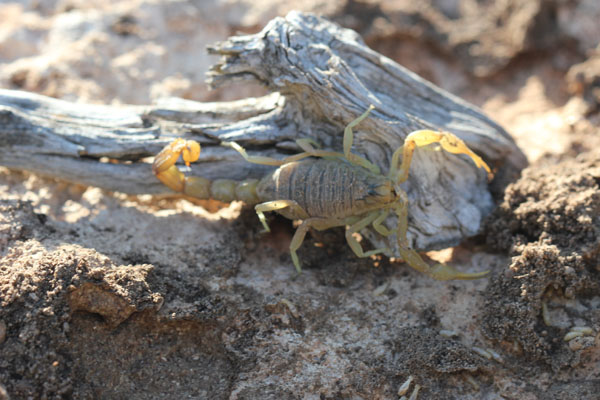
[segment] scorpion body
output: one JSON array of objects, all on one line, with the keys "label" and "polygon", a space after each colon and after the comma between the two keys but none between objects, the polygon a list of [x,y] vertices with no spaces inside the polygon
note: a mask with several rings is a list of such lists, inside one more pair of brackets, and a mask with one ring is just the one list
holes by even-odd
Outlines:
[{"label": "scorpion body", "polygon": [[[414,148],[438,142],[444,150],[452,153],[469,155],[478,167],[484,167],[491,177],[490,168],[458,138],[450,133],[426,130],[416,131],[407,136],[405,144],[394,152],[388,174],[383,176],[377,166],[362,157],[350,152],[353,139],[352,128],[366,118],[373,107],[372,105],[366,112],[347,126],[344,133],[344,153],[325,151],[313,147],[314,142],[302,138],[296,142],[304,152],[279,160],[267,157],[249,156],[243,148],[234,142],[225,142],[221,144],[234,148],[249,162],[277,166],[275,170],[259,180],[254,179],[237,182],[230,180],[210,180],[199,177],[187,177],[174,165],[181,154],[186,165],[198,159],[200,147],[196,141],[177,139],[156,155],[152,170],[159,180],[172,189],[197,198],[212,198],[226,202],[240,200],[253,205],[265,230],[270,231],[264,215],[268,211],[275,211],[287,218],[302,221],[290,243],[290,253],[296,269],[301,271],[296,251],[302,243],[309,228],[321,230],[337,226],[346,226],[346,240],[357,256],[364,257],[390,251],[383,247],[365,252],[353,234],[370,225],[381,235],[390,237],[394,232],[382,224],[392,210],[399,218],[396,233],[401,257],[412,267],[436,279],[475,279],[486,275],[488,271],[477,273],[462,273],[445,264],[430,266],[409,245],[406,237],[408,198],[400,186],[407,178]],[[398,166],[402,154],[402,164]]]},{"label": "scorpion body", "polygon": [[[393,201],[391,181],[382,175],[377,175],[339,159],[310,158],[305,160],[285,164],[259,182],[257,189],[258,198],[262,201],[269,199],[288,199],[293,200],[311,217],[342,219],[363,214],[381,208],[381,205]],[[278,212],[289,219],[302,219],[302,216],[291,213],[285,208]]]}]

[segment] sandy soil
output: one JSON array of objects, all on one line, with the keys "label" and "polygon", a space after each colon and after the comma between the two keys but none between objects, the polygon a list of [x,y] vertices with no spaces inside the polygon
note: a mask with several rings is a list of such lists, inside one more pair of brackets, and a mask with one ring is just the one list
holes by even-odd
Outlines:
[{"label": "sandy soil", "polygon": [[[0,84],[7,88],[28,90],[73,101],[144,104],[168,94],[202,101],[238,98],[265,93],[261,87],[248,85],[208,92],[202,76],[214,60],[202,53],[206,45],[240,31],[257,31],[271,18],[292,9],[313,10],[361,33],[368,44],[442,87],[482,108],[513,135],[531,163],[516,182],[494,193],[498,204],[478,235],[453,249],[428,254],[469,271],[491,269],[491,278],[468,282],[436,282],[386,258],[357,259],[346,245],[341,229],[310,234],[299,253],[307,268],[296,278],[287,249],[294,228],[287,219],[274,218],[272,234],[262,236],[254,213],[238,204],[192,203],[181,199],[131,196],[61,182],[20,171],[0,170],[0,398],[127,398],[332,399],[355,398],[397,399],[400,386],[410,375],[421,388],[419,398],[510,399],[595,399],[600,389],[600,110],[600,8],[595,1],[514,1],[482,3],[429,1],[415,8],[410,1],[339,2],[324,6],[316,2],[253,1],[169,2],[135,0],[114,2],[42,1],[0,4]],[[563,340],[573,327],[586,327],[574,339]]]}]

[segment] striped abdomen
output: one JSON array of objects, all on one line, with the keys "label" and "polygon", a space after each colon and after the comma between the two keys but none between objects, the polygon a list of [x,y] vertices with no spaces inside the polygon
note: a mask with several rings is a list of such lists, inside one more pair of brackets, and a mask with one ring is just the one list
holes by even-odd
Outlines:
[{"label": "striped abdomen", "polygon": [[[262,179],[257,187],[257,194],[261,201],[280,200],[295,200],[311,217],[342,218],[358,215],[377,208],[381,208],[382,201],[375,190],[382,185],[388,185],[387,178],[373,174],[362,168],[341,160],[320,158],[318,159],[308,159],[283,165],[270,175]],[[290,218],[299,218],[299,216],[293,216],[282,213]]]}]

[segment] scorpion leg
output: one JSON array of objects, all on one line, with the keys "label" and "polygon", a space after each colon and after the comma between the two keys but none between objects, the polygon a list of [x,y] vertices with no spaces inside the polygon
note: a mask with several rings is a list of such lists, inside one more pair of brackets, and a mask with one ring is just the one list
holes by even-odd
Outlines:
[{"label": "scorpion leg", "polygon": [[258,156],[252,156],[248,155],[245,149],[241,146],[235,142],[221,142],[221,145],[235,149],[247,161],[251,163],[276,166],[281,166],[287,162],[284,160],[278,160],[270,157]]},{"label": "scorpion leg", "polygon": [[358,155],[351,153],[351,149],[353,142],[353,133],[352,129],[365,119],[369,114],[375,107],[371,104],[368,109],[360,116],[351,122],[347,125],[344,131],[343,143],[344,153],[345,158],[350,162],[356,165],[363,167],[376,174],[380,173],[380,168],[366,159]]},{"label": "scorpion leg", "polygon": [[320,147],[317,142],[310,138],[301,138],[296,140],[296,143],[304,152],[286,158],[283,160],[287,163],[288,162],[297,161],[300,159],[307,157],[322,157],[324,158],[329,157],[338,158],[344,159],[345,157],[343,153],[320,150],[321,149],[314,149]]},{"label": "scorpion leg", "polygon": [[[392,157],[391,168],[390,167],[389,177],[396,182],[401,183],[407,180],[409,172],[410,165],[415,148],[425,146],[434,143],[439,143],[444,150],[453,154],[463,154],[467,155],[471,158],[478,168],[484,168],[488,174],[488,178],[492,179],[492,172],[488,165],[476,154],[459,138],[448,132],[441,132],[429,130],[419,130],[411,133],[406,137],[404,145],[395,151]],[[403,155],[402,163],[399,169],[397,166],[401,151]]]},{"label": "scorpion leg", "polygon": [[407,203],[403,202],[398,207],[396,211],[398,216],[398,236],[399,250],[400,254],[404,260],[410,267],[431,277],[437,280],[451,280],[458,279],[463,280],[478,279],[487,275],[490,271],[486,271],[475,273],[464,273],[456,270],[450,266],[441,263],[437,264],[432,267],[427,264],[415,250],[410,248],[408,244],[407,237],[408,222],[407,221]]},{"label": "scorpion leg", "polygon": [[318,147],[318,144],[310,138],[306,138],[295,140],[298,145],[304,152],[279,160],[269,157],[248,155],[245,149],[235,142],[221,142],[223,146],[231,147],[240,153],[245,160],[252,163],[267,165],[278,166],[303,159],[309,157],[329,157],[344,158],[354,164],[367,169],[376,174],[380,173],[379,167],[361,156],[351,153],[351,149],[353,141],[353,133],[352,129],[365,119],[375,107],[372,104],[363,114],[348,124],[345,129],[343,141],[344,153],[333,152],[315,149],[313,145]]},{"label": "scorpion leg", "polygon": [[309,228],[313,228],[319,230],[323,230],[338,226],[346,225],[343,220],[331,219],[314,217],[305,219],[297,229],[290,244],[290,255],[298,273],[301,273],[301,266],[296,251],[300,247],[303,242],[307,232],[308,232]]},{"label": "scorpion leg", "polygon": [[[308,154],[308,156],[319,157],[327,158],[326,157],[332,158],[345,159],[347,158],[343,153],[326,151],[318,149],[320,146],[317,142],[310,138],[301,138],[296,140],[296,144],[306,153],[299,153],[302,154]],[[294,157],[294,156],[286,158],[289,159]],[[317,149],[314,148],[317,147]]]},{"label": "scorpion leg", "polygon": [[301,245],[305,238],[306,234],[312,223],[315,218],[310,218],[303,221],[302,223],[297,229],[294,235],[290,244],[290,254],[294,265],[299,275],[301,272],[301,268],[299,260],[296,251]]},{"label": "scorpion leg", "polygon": [[270,232],[270,229],[266,221],[265,217],[264,212],[280,210],[286,208],[290,208],[294,214],[298,216],[301,220],[309,217],[305,210],[296,202],[292,200],[276,200],[262,203],[255,206],[255,210],[261,222],[264,227],[266,232]]},{"label": "scorpion leg", "polygon": [[365,217],[349,226],[345,233],[345,236],[348,244],[356,255],[359,257],[368,257],[372,255],[385,252],[390,250],[387,248],[380,248],[364,252],[361,245],[353,235],[375,221],[380,219],[381,215],[386,215],[378,211],[375,211],[370,213]]},{"label": "scorpion leg", "polygon": [[320,149],[320,145],[314,140],[310,138],[301,138],[296,140],[296,144],[305,152],[311,152],[315,150],[315,147]]},{"label": "scorpion leg", "polygon": [[388,209],[381,211],[379,216],[374,220],[372,225],[375,230],[380,234],[385,237],[389,236],[394,233],[393,230],[388,229],[387,227],[382,224],[385,220],[387,217],[389,213],[389,209]]},{"label": "scorpion leg", "polygon": [[306,152],[299,153],[279,160],[274,158],[262,156],[252,156],[248,155],[245,149],[235,142],[222,142],[221,145],[235,149],[248,162],[258,164],[275,166],[279,166],[306,158],[311,157],[331,157],[344,158],[343,154],[329,151],[317,150],[312,147],[311,143],[316,144],[312,139],[305,138],[307,139],[299,139],[295,142]]}]

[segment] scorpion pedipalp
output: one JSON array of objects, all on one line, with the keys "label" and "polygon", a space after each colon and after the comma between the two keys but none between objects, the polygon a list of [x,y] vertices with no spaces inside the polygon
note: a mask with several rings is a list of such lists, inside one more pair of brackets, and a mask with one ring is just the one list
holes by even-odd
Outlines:
[{"label": "scorpion pedipalp", "polygon": [[[439,131],[425,130],[418,130],[409,134],[406,138],[404,144],[401,148],[397,149],[392,158],[392,164],[389,175],[395,182],[402,183],[408,179],[409,170],[413,154],[416,148],[425,146],[436,143],[439,143],[442,149],[453,154],[465,154],[471,158],[478,168],[484,168],[488,174],[488,179],[491,180],[493,176],[490,167],[459,138],[452,133]],[[402,153],[402,165],[398,168],[396,167],[400,153]]]}]

